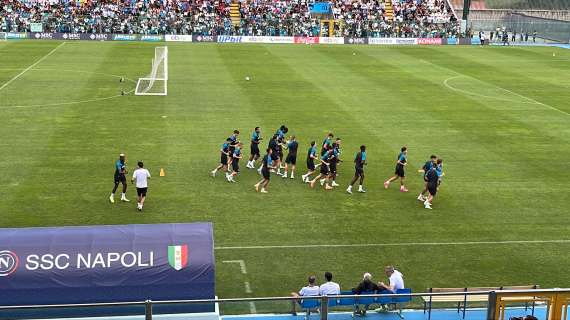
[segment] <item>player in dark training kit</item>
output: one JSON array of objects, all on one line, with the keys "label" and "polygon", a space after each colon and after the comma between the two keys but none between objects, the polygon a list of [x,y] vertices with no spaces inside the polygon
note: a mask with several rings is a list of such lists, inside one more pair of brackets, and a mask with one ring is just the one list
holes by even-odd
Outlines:
[{"label": "player in dark training kit", "polygon": [[321,166],[320,170],[320,174],[316,176],[313,180],[310,181],[310,187],[313,188],[317,180],[321,178],[325,178],[324,187],[325,185],[325,190],[331,190],[334,188],[333,187],[329,185],[330,175],[330,160],[332,156],[333,149],[331,145],[328,151],[327,151],[321,156],[320,160]]},{"label": "player in dark training kit", "polygon": [[355,165],[355,174],[350,184],[347,189],[347,193],[352,194],[352,188],[354,184],[359,179],[360,179],[358,192],[364,193],[367,192],[363,189],[364,173],[364,165],[367,165],[366,158],[366,148],[363,144],[360,148],[360,152],[357,153],[354,161]]},{"label": "player in dark training kit", "polygon": [[223,169],[221,170],[226,171],[228,170],[228,164],[230,153],[230,146],[231,140],[229,137],[223,144],[220,150],[220,164],[213,170],[211,172],[212,177],[215,177],[216,174],[219,169]]},{"label": "player in dark training kit", "polygon": [[427,187],[429,193],[428,197],[424,202],[424,207],[427,209],[432,209],[431,204],[432,206],[433,200],[437,192],[439,180],[439,177],[437,171],[437,166],[432,166],[432,168],[426,173],[426,177]]},{"label": "player in dark training kit", "polygon": [[430,160],[426,161],[420,172],[423,170],[424,173],[423,176],[425,183],[424,189],[422,191],[418,196],[418,201],[420,201],[424,202],[427,198],[424,197],[425,193],[428,192],[427,187],[427,183],[426,176],[428,171],[434,166],[436,166],[437,161],[437,156],[435,155],[431,155]]},{"label": "player in dark training kit", "polygon": [[407,164],[407,146],[406,148],[405,146],[401,148],[401,151],[398,157],[395,170],[395,175],[390,178],[384,182],[384,186],[387,190],[391,182],[397,180],[399,177],[400,181],[400,185],[401,183],[400,190],[402,192],[408,192],[408,189],[406,189],[405,184],[405,173],[404,168]]},{"label": "player in dark training kit", "polygon": [[[262,161],[261,172],[263,179],[256,184],[254,186],[256,191],[263,193],[268,193],[267,188],[270,181],[270,171],[274,169],[275,168],[273,164],[272,155],[273,150],[271,148],[267,148],[267,154],[263,157]],[[261,190],[260,192],[260,188],[261,186]]]},{"label": "player in dark training kit", "polygon": [[114,183],[114,187],[110,196],[109,199],[111,203],[114,203],[114,196],[120,182],[123,186],[121,196],[121,201],[127,202],[131,201],[126,198],[127,184],[126,175],[127,173],[125,156],[124,154],[120,154],[118,159],[115,163]]},{"label": "player in dark training kit", "polygon": [[314,161],[319,159],[318,158],[317,153],[316,142],[312,141],[307,154],[307,161],[306,159],[308,172],[306,174],[302,175],[302,181],[308,183],[310,182],[310,177],[315,171],[316,166]]},{"label": "player in dark training kit", "polygon": [[236,182],[234,178],[239,172],[239,161],[242,157],[241,151],[242,143],[238,142],[236,146],[234,148],[233,155],[232,153],[231,174],[230,172],[226,174],[226,178],[228,182]]},{"label": "player in dark training kit", "polygon": [[288,142],[287,144],[288,154],[285,161],[285,165],[284,172],[282,177],[287,179],[288,170],[290,165],[291,171],[290,179],[294,179],[294,175],[296,167],[297,153],[298,147],[298,143],[295,136],[292,136]]},{"label": "player in dark training kit", "polygon": [[250,169],[254,169],[255,167],[255,162],[260,156],[259,144],[262,139],[261,136],[261,132],[260,127],[255,127],[255,128],[252,134],[251,141],[250,152],[251,154],[248,162],[246,166],[246,167]]}]

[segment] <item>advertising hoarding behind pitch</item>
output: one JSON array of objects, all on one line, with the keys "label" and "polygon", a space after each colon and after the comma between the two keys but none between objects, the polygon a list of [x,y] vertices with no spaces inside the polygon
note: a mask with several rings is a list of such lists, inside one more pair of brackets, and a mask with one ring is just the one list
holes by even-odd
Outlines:
[{"label": "advertising hoarding behind pitch", "polygon": [[213,250],[213,234],[211,222],[186,224],[123,225],[111,226],[0,229],[0,291],[2,295],[0,306],[87,303],[129,301],[192,299],[210,299],[215,297],[215,266]]}]

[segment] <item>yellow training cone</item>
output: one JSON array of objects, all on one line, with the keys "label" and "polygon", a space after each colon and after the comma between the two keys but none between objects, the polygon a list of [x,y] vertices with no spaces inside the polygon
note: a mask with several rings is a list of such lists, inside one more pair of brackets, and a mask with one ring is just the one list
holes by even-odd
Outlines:
[{"label": "yellow training cone", "polygon": [[160,171],[159,175],[160,177],[164,177],[165,176],[165,172],[163,168],[161,168]]}]

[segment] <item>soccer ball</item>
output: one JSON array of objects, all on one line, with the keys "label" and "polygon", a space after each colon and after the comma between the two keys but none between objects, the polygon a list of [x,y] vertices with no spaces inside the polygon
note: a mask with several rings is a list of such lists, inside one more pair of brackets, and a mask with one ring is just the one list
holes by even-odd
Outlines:
[{"label": "soccer ball", "polygon": [[246,81],[250,81],[250,77],[248,76],[246,76],[245,79]]}]

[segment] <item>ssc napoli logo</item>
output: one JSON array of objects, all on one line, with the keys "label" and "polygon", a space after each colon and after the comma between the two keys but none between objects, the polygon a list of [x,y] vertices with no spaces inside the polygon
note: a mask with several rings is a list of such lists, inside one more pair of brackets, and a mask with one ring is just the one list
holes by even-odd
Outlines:
[{"label": "ssc napoli logo", "polygon": [[0,251],[0,277],[3,277],[8,276],[15,272],[18,267],[19,263],[19,260],[16,254],[10,251],[6,250],[2,251]]}]

